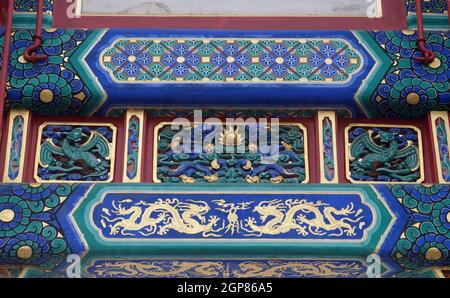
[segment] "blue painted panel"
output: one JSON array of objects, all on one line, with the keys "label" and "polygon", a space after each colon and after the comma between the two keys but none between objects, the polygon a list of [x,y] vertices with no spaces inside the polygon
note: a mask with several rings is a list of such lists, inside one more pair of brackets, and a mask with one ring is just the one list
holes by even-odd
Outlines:
[{"label": "blue painted panel", "polygon": [[[152,31],[137,29],[132,30],[112,29],[106,32],[100,41],[92,49],[87,56],[86,60],[108,96],[108,100],[100,111],[105,112],[115,107],[144,106],[148,107],[153,106],[201,106],[205,107],[216,106],[257,106],[310,108],[319,107],[347,108],[356,116],[364,115],[354,98],[361,85],[375,65],[375,61],[351,31],[274,31],[270,32],[248,31],[170,31],[162,30]],[[272,83],[192,83],[188,82],[180,83],[162,84],[153,82],[149,83],[122,83],[112,80],[109,74],[101,64],[101,54],[113,45],[116,40],[122,38],[130,39],[153,38],[172,38],[176,39],[189,38],[224,38],[263,39],[286,38],[304,39],[308,38],[329,40],[330,39],[342,39],[361,54],[363,67],[348,81],[344,83]],[[323,92],[325,87],[328,92]]]}]

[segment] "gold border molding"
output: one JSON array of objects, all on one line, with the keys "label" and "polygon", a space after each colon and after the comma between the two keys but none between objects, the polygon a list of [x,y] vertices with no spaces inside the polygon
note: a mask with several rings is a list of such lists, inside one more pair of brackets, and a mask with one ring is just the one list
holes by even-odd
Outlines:
[{"label": "gold border molding", "polygon": [[439,143],[437,137],[436,131],[437,127],[436,124],[436,120],[441,119],[444,121],[447,135],[447,145],[450,149],[450,141],[449,137],[450,131],[449,121],[450,123],[448,112],[444,111],[432,111],[430,113],[430,117],[433,139],[433,145],[435,157],[436,166],[438,174],[438,179],[439,183],[450,183],[450,181],[445,181],[443,177],[440,155]]}]

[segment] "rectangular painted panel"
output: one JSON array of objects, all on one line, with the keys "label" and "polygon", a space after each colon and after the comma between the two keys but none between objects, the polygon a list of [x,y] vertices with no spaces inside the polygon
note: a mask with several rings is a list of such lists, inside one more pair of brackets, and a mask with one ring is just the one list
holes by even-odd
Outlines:
[{"label": "rectangular painted panel", "polygon": [[192,0],[188,1],[172,0],[149,1],[135,0],[121,1],[123,0],[82,0],[80,7],[82,15],[150,15],[205,16],[318,16],[337,17],[341,16],[352,17],[367,17],[369,13],[375,12],[376,16],[381,17],[381,1],[376,0],[371,3],[366,0],[323,0],[319,1],[311,0],[248,0],[244,1],[238,0],[230,0],[226,1],[218,0]]}]

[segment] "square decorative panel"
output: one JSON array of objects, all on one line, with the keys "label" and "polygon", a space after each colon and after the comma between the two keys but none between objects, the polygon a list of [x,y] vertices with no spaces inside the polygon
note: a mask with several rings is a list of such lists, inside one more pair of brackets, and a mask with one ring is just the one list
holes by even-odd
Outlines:
[{"label": "square decorative panel", "polygon": [[109,182],[113,180],[115,155],[116,131],[116,127],[111,124],[101,123],[44,123],[39,128],[35,164],[35,180],[38,182],[59,182],[63,181],[78,182]]},{"label": "square decorative panel", "polygon": [[[186,141],[180,142],[178,131],[172,130],[171,123],[161,123],[155,127],[154,157],[153,178],[155,182],[164,183],[296,183],[305,183],[309,182],[307,139],[307,129],[301,124],[279,124],[278,129],[277,140],[271,139],[273,127],[259,127],[256,131],[248,129],[244,124],[232,126],[220,127],[220,132],[210,143],[206,141],[217,128],[207,128],[197,124],[184,130],[184,134],[189,137],[193,149],[200,142],[200,152],[192,150],[188,153],[184,152],[174,153],[174,143],[178,142],[185,146]],[[263,145],[260,138],[267,135],[269,145]],[[269,152],[268,147],[276,148],[277,153]],[[200,133],[200,139],[194,140],[196,134]]]},{"label": "square decorative panel", "polygon": [[419,183],[424,181],[423,153],[422,148],[422,138],[420,129],[414,126],[366,124],[351,124],[345,129],[347,179],[354,183]]}]

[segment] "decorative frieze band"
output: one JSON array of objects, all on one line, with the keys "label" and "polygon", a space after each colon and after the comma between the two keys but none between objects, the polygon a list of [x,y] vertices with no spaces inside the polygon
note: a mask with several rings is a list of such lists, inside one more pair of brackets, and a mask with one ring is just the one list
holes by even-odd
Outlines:
[{"label": "decorative frieze band", "polygon": [[[3,182],[55,183],[60,182],[140,182],[193,184],[198,183],[291,184],[318,183],[396,183],[449,182],[448,171],[449,164],[448,141],[449,120],[446,112],[430,114],[432,121],[425,119],[413,121],[362,120],[338,118],[334,112],[318,112],[316,118],[281,119],[277,122],[249,126],[248,119],[229,125],[216,117],[216,123],[197,123],[187,119],[188,128],[173,126],[175,118],[147,117],[145,110],[130,110],[121,118],[69,118],[65,121],[61,118],[34,117],[30,121],[28,111],[12,110],[8,122],[8,134],[2,147],[5,153],[5,165],[3,171]],[[24,164],[27,160],[34,165],[34,171],[24,171]],[[425,157],[431,157],[431,162],[425,162]]]}]

